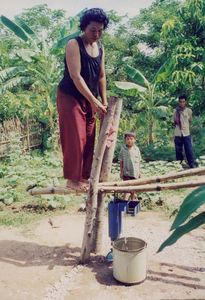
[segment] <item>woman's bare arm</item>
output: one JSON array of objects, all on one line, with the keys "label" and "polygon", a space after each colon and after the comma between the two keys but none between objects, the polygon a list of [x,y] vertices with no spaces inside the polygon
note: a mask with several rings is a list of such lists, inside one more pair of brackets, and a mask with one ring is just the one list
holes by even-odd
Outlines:
[{"label": "woman's bare arm", "polygon": [[92,107],[93,113],[97,112],[100,113],[106,112],[106,109],[102,103],[93,95],[80,73],[81,71],[80,52],[78,44],[76,40],[75,39],[71,39],[67,44],[66,49],[66,62],[68,67],[69,73],[76,87],[79,91],[90,103]]}]

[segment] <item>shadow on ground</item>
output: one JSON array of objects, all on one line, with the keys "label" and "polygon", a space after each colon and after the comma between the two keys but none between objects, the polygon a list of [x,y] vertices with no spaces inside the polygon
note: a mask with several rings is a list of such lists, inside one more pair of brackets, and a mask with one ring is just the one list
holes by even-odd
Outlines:
[{"label": "shadow on ground", "polygon": [[52,269],[56,266],[73,266],[77,264],[79,260],[80,251],[80,247],[71,247],[69,243],[62,246],[55,246],[53,247],[30,242],[21,242],[13,240],[4,240],[0,242],[0,261],[15,265],[19,267],[25,267],[47,265],[48,269]]},{"label": "shadow on ground", "polygon": [[[147,271],[147,276],[145,282],[156,282],[168,284],[175,286],[184,286],[192,289],[196,289],[205,290],[205,286],[200,284],[201,280],[200,279],[201,273],[205,272],[205,268],[194,268],[181,265],[162,263],[159,265],[168,267],[166,272],[158,272],[154,271],[149,268]],[[99,284],[107,286],[130,286],[135,284],[127,284],[121,283],[114,279],[113,274],[112,262],[108,262],[100,256],[96,256],[96,258],[91,261],[87,266],[91,269],[95,276]],[[184,270],[187,275],[182,275],[176,274],[176,269]],[[196,274],[193,277],[193,271]]]}]

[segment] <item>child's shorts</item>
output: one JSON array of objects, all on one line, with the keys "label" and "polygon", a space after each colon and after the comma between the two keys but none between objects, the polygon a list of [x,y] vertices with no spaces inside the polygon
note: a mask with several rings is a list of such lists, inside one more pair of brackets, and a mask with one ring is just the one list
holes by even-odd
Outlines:
[{"label": "child's shorts", "polygon": [[123,180],[125,181],[129,180],[133,180],[137,178],[134,177],[126,176],[123,175]]}]

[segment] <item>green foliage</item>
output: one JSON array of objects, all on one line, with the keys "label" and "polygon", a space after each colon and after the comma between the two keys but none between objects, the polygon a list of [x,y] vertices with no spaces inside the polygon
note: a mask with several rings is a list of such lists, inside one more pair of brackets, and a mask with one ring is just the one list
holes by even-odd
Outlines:
[{"label": "green foliage", "polygon": [[35,150],[30,153],[23,154],[20,145],[20,141],[16,139],[10,147],[9,157],[3,161],[0,161],[0,224],[8,226],[22,226],[45,215],[49,215],[54,213],[69,212],[77,207],[84,199],[84,195],[76,196],[75,194],[69,195],[42,195],[33,197],[28,192],[30,188],[37,187],[62,185],[66,184],[62,176],[62,161],[61,152],[52,151],[43,153],[39,150]]},{"label": "green foliage", "polygon": [[156,87],[159,82],[159,76],[165,72],[168,64],[166,61],[160,68],[154,78],[154,81],[150,82],[146,79],[144,75],[138,70],[128,65],[126,66],[125,70],[127,74],[132,80],[137,83],[127,82],[115,82],[115,85],[120,89],[126,94],[134,96],[135,95],[139,95],[136,98],[136,104],[138,108],[145,112],[146,116],[148,130],[149,136],[149,144],[153,144],[153,128],[158,116],[163,112],[166,116],[167,107],[162,105],[159,95],[157,94]]},{"label": "green foliage", "polygon": [[33,30],[23,22],[23,20],[18,17],[15,17],[15,20],[18,25],[30,36],[37,40],[38,40],[38,38]]},{"label": "green foliage", "polygon": [[80,31],[78,31],[65,37],[57,42],[56,48],[61,48],[65,46],[69,40],[79,35],[80,33]]},{"label": "green foliage", "polygon": [[29,41],[28,40],[28,37],[23,29],[16,24],[6,17],[5,16],[1,16],[1,22],[17,35],[17,36],[25,42]]},{"label": "green foliage", "polygon": [[158,253],[162,251],[166,246],[170,246],[173,244],[180,238],[185,234],[186,234],[204,224],[205,224],[205,212],[203,212],[201,213],[189,221],[184,225],[181,226],[176,229],[173,233],[160,247],[157,252]]},{"label": "green foliage", "polygon": [[174,16],[165,23],[162,29],[162,43],[166,44],[173,66],[173,73],[168,75],[168,81],[172,83],[169,88],[170,93],[185,93],[190,95],[191,101],[193,98],[193,109],[200,104],[201,111],[205,110],[199,100],[204,97],[204,76],[205,72],[204,65],[204,35],[205,25],[204,20],[205,6],[204,1],[192,0],[187,0],[182,3]]},{"label": "green foliage", "polygon": [[181,205],[178,213],[172,225],[170,230],[175,230],[167,240],[159,247],[158,252],[162,251],[166,246],[169,246],[173,244],[181,237],[185,234],[195,229],[204,224],[205,224],[205,212],[203,212],[194,217],[186,223],[187,224],[182,225],[199,207],[205,203],[205,186],[203,186],[198,188],[192,192],[186,197]]},{"label": "green foliage", "polygon": [[[16,202],[19,198],[20,195],[19,195],[14,191],[12,186],[8,187],[6,187],[2,188],[1,186],[0,191],[0,201],[7,205],[9,205],[14,202]],[[14,177],[13,180],[8,182],[8,183],[12,185],[17,183],[16,182],[15,178]]]},{"label": "green foliage", "polygon": [[135,83],[129,82],[119,82],[115,81],[115,83],[116,87],[122,90],[129,91],[125,94],[128,94],[130,96],[136,96],[138,93],[138,91],[145,91],[146,89],[140,86]]},{"label": "green foliage", "polygon": [[175,149],[173,143],[171,146],[169,140],[166,136],[161,135],[157,137],[156,136],[156,141],[142,148],[143,156],[146,161],[154,161],[159,160],[170,161],[174,161],[175,159]]},{"label": "green foliage", "polygon": [[0,83],[1,83],[6,79],[11,76],[13,76],[19,73],[20,72],[21,72],[25,71],[25,67],[19,66],[15,67],[12,67],[5,69],[1,71],[0,72]]},{"label": "green foliage", "polygon": [[[166,203],[167,198],[173,197],[173,194],[176,195],[178,194],[178,198],[184,196],[184,189],[183,192],[177,191],[171,191],[149,192],[144,192],[136,193],[136,198],[141,198],[140,202],[144,210],[153,210],[162,209],[168,213],[172,216],[177,213],[178,209],[167,204]],[[151,162],[147,162],[143,160],[141,162],[141,167],[142,177],[158,176],[183,170],[181,165],[178,161],[169,162],[160,160]],[[112,168],[111,181],[120,181],[120,168],[119,163],[113,163]],[[112,199],[113,195],[107,195],[105,200],[109,201]],[[119,193],[119,197],[123,199],[123,194]]]},{"label": "green foliage", "polygon": [[205,186],[203,186],[198,188],[192,192],[185,198],[173,223],[171,227],[171,230],[175,229],[185,222],[187,218],[191,216],[191,214],[195,212],[199,207],[205,203]]},{"label": "green foliage", "polygon": [[[149,7],[140,11],[133,19],[118,16],[115,11],[108,12],[110,23],[101,40],[105,48],[106,71],[108,84],[108,94],[114,93],[116,95],[123,94],[123,110],[119,133],[119,137],[115,152],[115,161],[123,140],[123,132],[128,129],[136,130],[137,136],[137,142],[146,160],[165,159],[174,160],[172,117],[172,108],[176,103],[176,98],[182,91],[190,96],[189,103],[194,113],[194,120],[192,126],[192,132],[195,158],[204,155],[204,99],[205,95],[204,66],[205,59],[204,50],[204,2],[196,0],[187,0],[182,3],[170,0],[162,1],[157,0]],[[56,135],[55,132],[57,113],[55,101],[57,85],[62,75],[63,67],[64,47],[68,39],[79,33],[78,23],[81,12],[74,17],[66,18],[64,10],[50,10],[47,5],[38,5],[26,10],[12,21],[2,15],[0,26],[2,37],[0,44],[0,63],[2,67],[0,71],[0,86],[2,94],[0,105],[0,121],[11,118],[16,115],[21,119],[32,118],[43,124],[45,131],[43,140],[46,147],[51,148]],[[130,77],[133,82],[127,82]]]},{"label": "green foliage", "polygon": [[149,82],[148,81],[145,77],[140,71],[135,69],[128,65],[127,65],[125,69],[127,74],[129,74],[129,77],[133,80],[138,84],[143,87],[147,88],[149,86]]},{"label": "green foliage", "polygon": [[[19,38],[26,42],[16,49],[12,55],[14,61],[12,66],[0,71],[0,92],[3,96],[0,105],[0,116],[2,121],[9,118],[12,118],[18,105],[21,104],[18,112],[18,108],[16,114],[21,118],[30,115],[37,120],[45,125],[44,144],[47,148],[51,147],[46,139],[51,137],[54,130],[57,115],[56,110],[56,96],[57,86],[61,77],[62,71],[59,66],[58,55],[61,55],[60,49],[64,46],[67,41],[77,35],[80,31],[76,31],[76,22],[79,18],[80,14],[78,14],[76,18],[73,18],[69,29],[72,34],[68,34],[68,31],[64,30],[64,36],[61,36],[51,44],[50,41],[41,36],[37,30],[34,30],[23,21],[22,18],[16,17],[15,19],[16,23],[3,16],[1,18],[2,23]],[[16,102],[11,103],[14,99]],[[41,7],[40,10],[46,8]]]}]

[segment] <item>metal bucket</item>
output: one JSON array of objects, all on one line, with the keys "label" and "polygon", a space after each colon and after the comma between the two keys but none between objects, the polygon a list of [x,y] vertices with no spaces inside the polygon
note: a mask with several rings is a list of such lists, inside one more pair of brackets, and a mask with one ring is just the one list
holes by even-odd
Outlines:
[{"label": "metal bucket", "polygon": [[118,239],[113,242],[113,275],[115,279],[121,282],[130,284],[143,282],[146,278],[146,264],[147,256],[146,249],[147,251],[147,246],[146,242],[140,239],[132,237],[124,237],[119,239]]}]

